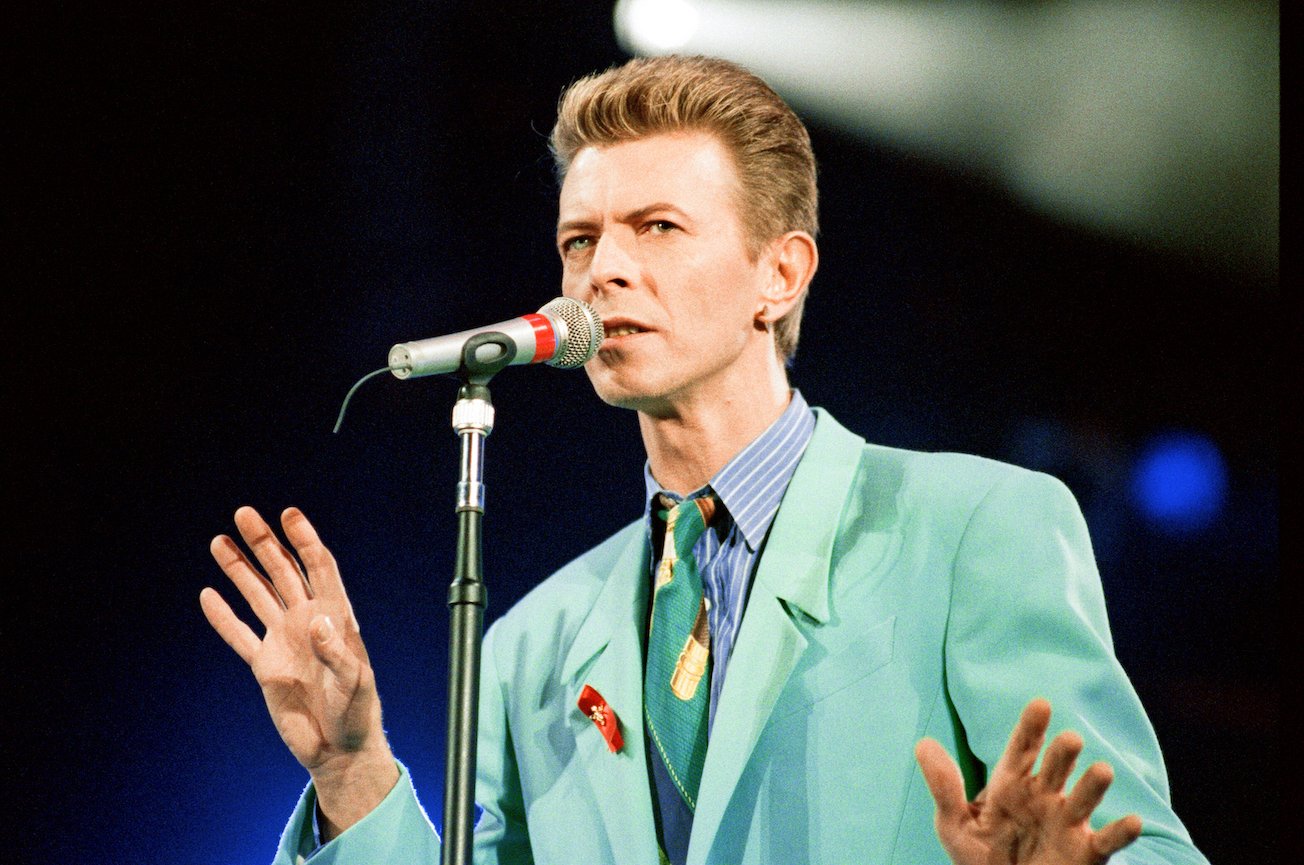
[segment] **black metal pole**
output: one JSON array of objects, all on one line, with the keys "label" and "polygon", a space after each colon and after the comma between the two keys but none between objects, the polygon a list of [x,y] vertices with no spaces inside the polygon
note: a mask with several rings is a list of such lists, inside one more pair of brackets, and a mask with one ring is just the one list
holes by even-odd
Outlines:
[{"label": "black metal pole", "polygon": [[487,594],[483,581],[481,530],[484,508],[483,460],[485,440],[493,429],[494,413],[487,382],[512,360],[516,344],[500,333],[485,333],[471,338],[463,348],[462,383],[451,422],[462,443],[457,493],[458,537],[454,577],[447,594],[450,618],[448,702],[445,789],[442,853],[442,865],[470,865],[473,840],[480,653]]},{"label": "black metal pole", "polygon": [[480,532],[483,511],[469,508],[458,511],[458,550],[454,581],[449,588],[450,634],[450,670],[448,688],[448,722],[442,862],[446,865],[465,865],[470,862],[474,816],[474,787],[476,767],[476,733],[478,726],[478,691],[481,642],[486,593],[482,580]]}]

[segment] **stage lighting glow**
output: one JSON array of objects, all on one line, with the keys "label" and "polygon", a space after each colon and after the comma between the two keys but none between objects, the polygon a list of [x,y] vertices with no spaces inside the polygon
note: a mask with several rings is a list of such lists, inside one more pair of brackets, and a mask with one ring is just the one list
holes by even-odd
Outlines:
[{"label": "stage lighting glow", "polygon": [[651,53],[671,52],[686,45],[697,31],[699,23],[699,11],[686,0],[621,0],[616,5],[614,12],[615,27],[620,38],[640,51]]},{"label": "stage lighting glow", "polygon": [[1157,438],[1146,446],[1136,464],[1132,481],[1132,497],[1141,512],[1159,528],[1172,533],[1184,533],[1199,530],[1209,525],[1221,510],[1226,495],[1227,471],[1223,458],[1216,445],[1206,436],[1195,433],[1172,433]]},{"label": "stage lighting glow", "polygon": [[621,45],[634,54],[703,54],[736,61],[760,75],[804,116],[819,117],[872,139],[991,175],[1046,212],[1108,231],[1266,271],[1275,270],[1279,240],[1279,16],[1276,3],[1107,0],[1068,2],[907,2],[892,0],[619,0],[614,21]]}]

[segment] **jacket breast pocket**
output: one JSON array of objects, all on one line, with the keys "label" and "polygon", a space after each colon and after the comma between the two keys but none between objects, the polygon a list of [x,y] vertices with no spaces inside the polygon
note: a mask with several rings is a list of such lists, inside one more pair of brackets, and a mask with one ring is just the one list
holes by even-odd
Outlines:
[{"label": "jacket breast pocket", "polygon": [[821,702],[840,693],[876,672],[891,662],[893,655],[895,616],[869,628],[866,633],[835,650],[795,676],[789,686],[780,717],[809,710]]}]

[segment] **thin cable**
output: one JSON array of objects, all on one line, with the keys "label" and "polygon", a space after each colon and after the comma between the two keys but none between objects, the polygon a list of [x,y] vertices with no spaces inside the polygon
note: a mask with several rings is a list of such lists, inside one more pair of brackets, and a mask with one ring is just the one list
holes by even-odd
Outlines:
[{"label": "thin cable", "polygon": [[376,370],[365,375],[356,382],[350,389],[343,400],[337,421],[332,432],[338,433],[342,425],[343,421],[348,405],[354,394],[363,383],[372,378],[383,373],[391,371],[388,366]]}]

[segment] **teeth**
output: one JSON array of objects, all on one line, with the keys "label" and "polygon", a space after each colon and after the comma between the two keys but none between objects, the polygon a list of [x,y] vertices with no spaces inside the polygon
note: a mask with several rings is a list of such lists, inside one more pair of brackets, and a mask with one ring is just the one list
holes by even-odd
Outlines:
[{"label": "teeth", "polygon": [[628,335],[641,332],[639,328],[632,326],[626,326],[618,328],[606,330],[606,336],[613,337]]}]

